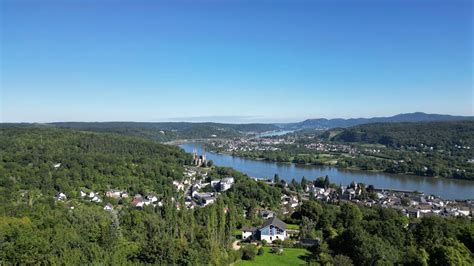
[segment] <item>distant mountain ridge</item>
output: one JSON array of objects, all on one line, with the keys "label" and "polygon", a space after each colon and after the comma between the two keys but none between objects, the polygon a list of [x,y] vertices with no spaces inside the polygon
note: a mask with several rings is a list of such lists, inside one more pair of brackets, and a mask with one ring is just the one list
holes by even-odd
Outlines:
[{"label": "distant mountain ridge", "polygon": [[233,124],[206,122],[192,123],[194,122],[64,122],[42,123],[0,123],[0,128],[11,127],[52,127],[86,131],[116,133],[116,134],[136,136],[156,141],[163,142],[179,139],[236,138],[252,134],[275,131],[289,130],[293,131],[300,130],[311,130],[316,129],[325,130],[335,128],[347,128],[360,125],[378,123],[422,122],[454,121],[467,120],[474,121],[474,116],[457,116],[434,114],[428,114],[420,112],[401,114],[389,117],[357,118],[345,119],[309,119],[301,122],[276,124],[268,123],[238,124]]},{"label": "distant mountain ridge", "polygon": [[358,125],[374,123],[386,123],[409,122],[424,122],[447,121],[474,120],[474,116],[458,116],[435,114],[429,114],[421,112],[410,113],[400,114],[389,117],[358,118],[342,119],[338,118],[334,119],[327,119],[323,118],[315,119],[308,119],[304,121],[295,123],[281,124],[279,126],[286,129],[298,130],[301,129],[327,129],[340,127],[344,128]]}]

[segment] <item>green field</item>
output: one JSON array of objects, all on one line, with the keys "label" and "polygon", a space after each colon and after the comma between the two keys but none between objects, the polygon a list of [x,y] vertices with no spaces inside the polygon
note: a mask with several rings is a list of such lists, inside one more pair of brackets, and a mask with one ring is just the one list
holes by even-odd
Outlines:
[{"label": "green field", "polygon": [[296,224],[287,224],[287,229],[294,230],[299,230],[300,228],[300,226]]},{"label": "green field", "polygon": [[253,261],[242,261],[244,260],[239,261],[235,264],[236,266],[255,265],[267,265],[271,266],[284,265],[306,265],[306,260],[305,262],[304,257],[309,255],[311,253],[305,249],[297,248],[284,248],[283,254],[281,255],[274,254],[270,252],[271,248],[267,247],[264,247],[265,253],[261,256],[256,256]]}]

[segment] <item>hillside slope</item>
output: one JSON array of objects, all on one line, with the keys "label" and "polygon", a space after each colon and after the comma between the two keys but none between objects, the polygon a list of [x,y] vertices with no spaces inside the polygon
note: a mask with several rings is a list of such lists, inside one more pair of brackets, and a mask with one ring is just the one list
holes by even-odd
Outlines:
[{"label": "hillside slope", "polygon": [[344,128],[363,124],[376,123],[388,123],[411,122],[457,121],[464,120],[469,120],[473,121],[474,117],[470,116],[457,116],[434,114],[428,114],[420,112],[413,113],[399,114],[398,115],[387,117],[360,118],[342,119],[310,119],[297,123],[282,125],[286,128],[297,129],[326,129],[340,127]]},{"label": "hillside slope", "polygon": [[[427,146],[431,146],[439,148],[451,149],[456,145],[474,147],[474,121],[451,121],[449,122],[430,122],[408,123],[378,123],[355,126],[344,130],[331,138],[332,141],[351,142],[360,142],[386,145],[395,147],[406,146],[418,146],[422,144]],[[330,131],[324,135],[327,137]]]}]

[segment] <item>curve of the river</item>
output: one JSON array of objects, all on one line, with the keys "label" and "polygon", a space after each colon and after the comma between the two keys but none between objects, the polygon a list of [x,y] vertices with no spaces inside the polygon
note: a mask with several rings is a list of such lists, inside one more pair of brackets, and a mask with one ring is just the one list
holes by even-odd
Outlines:
[{"label": "curve of the river", "polygon": [[[231,167],[244,173],[252,177],[265,178],[269,178],[273,177],[275,173],[279,173],[280,178],[289,181],[293,178],[299,180],[304,176],[311,181],[317,177],[328,175],[332,183],[348,185],[352,181],[364,183],[368,185],[371,184],[378,188],[422,191],[427,194],[432,194],[445,199],[456,199],[460,200],[469,199],[474,199],[474,182],[465,180],[448,179],[394,174],[340,169],[332,167],[326,167],[310,166],[286,163],[278,163],[265,161],[261,161],[236,157],[230,155],[207,152],[206,156],[208,160],[213,160],[214,164],[218,166],[222,166]],[[188,143],[179,146],[187,152],[191,152],[195,147],[201,155],[202,147],[200,144]]]}]

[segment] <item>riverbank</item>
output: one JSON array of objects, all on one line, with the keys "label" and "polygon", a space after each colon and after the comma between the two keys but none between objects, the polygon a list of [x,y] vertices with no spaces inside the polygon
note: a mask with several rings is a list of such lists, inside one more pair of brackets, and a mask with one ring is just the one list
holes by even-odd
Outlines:
[{"label": "riverbank", "polygon": [[[233,156],[228,154],[206,152],[206,156],[208,160],[212,160],[216,166],[231,167],[250,176],[260,178],[273,178],[274,174],[278,174],[282,180],[289,182],[293,179],[300,180],[303,176],[310,181],[318,177],[328,175],[333,183],[340,184],[349,184],[354,181],[358,183],[371,184],[377,188],[386,188],[404,190],[415,190],[439,196],[445,199],[462,200],[473,198],[474,182],[464,180],[440,178],[433,178],[420,176],[397,174],[349,169],[345,169],[328,166],[300,165],[292,163],[280,163],[261,160],[255,160]],[[189,153],[196,149],[198,153],[203,152],[202,143],[191,143],[187,142],[179,146]]]},{"label": "riverbank", "polygon": [[402,173],[394,173],[388,172],[384,170],[375,170],[377,169],[370,170],[366,170],[359,167],[354,166],[350,167],[342,167],[335,164],[321,164],[303,163],[283,161],[276,161],[270,160],[266,158],[254,158],[252,157],[239,155],[232,152],[222,151],[216,151],[210,150],[208,151],[217,154],[221,154],[250,160],[270,162],[274,163],[285,164],[292,164],[302,166],[328,167],[332,167],[343,170],[363,171],[373,173],[387,173],[389,174],[400,175],[418,177],[422,177],[439,179],[456,180],[465,180],[469,182],[474,182],[474,180],[462,179],[458,179],[453,177],[429,176],[418,175],[412,172]]}]

